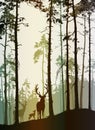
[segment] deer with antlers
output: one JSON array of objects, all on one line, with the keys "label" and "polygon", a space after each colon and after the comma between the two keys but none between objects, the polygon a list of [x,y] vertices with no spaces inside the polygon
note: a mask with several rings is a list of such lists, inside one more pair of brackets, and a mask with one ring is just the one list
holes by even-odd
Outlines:
[{"label": "deer with antlers", "polygon": [[39,102],[38,101],[36,105],[37,113],[37,118],[40,119],[41,119],[41,115],[42,116],[44,117],[45,103],[45,99],[47,92],[48,94],[48,89],[49,88],[45,87],[47,91],[46,92],[44,95],[41,95],[39,91],[38,93],[38,83],[35,87],[35,91],[38,96],[40,97],[40,101]]}]

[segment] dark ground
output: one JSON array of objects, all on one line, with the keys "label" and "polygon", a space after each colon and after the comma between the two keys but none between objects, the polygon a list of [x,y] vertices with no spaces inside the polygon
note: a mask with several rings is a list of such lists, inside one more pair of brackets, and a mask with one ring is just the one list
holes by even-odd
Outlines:
[{"label": "dark ground", "polygon": [[90,110],[84,109],[80,109],[82,110],[71,110],[67,112],[62,113],[53,117],[54,118],[50,118],[39,120],[34,120],[26,122],[21,123],[17,125],[9,125],[11,126],[0,125],[0,130],[95,130],[95,112]]}]

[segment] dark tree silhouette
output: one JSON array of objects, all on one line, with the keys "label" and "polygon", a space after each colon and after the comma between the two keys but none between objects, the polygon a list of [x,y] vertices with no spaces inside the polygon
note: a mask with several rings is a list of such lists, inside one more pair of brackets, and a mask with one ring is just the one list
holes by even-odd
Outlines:
[{"label": "dark tree silhouette", "polygon": [[69,46],[68,41],[69,41],[68,37],[68,33],[69,19],[69,0],[68,0],[66,6],[67,4],[67,10],[66,11],[67,15],[66,20],[66,38],[67,36],[66,41],[66,52],[67,50],[66,55],[67,56],[66,59],[67,59],[66,64],[66,78],[67,92],[67,110],[70,110],[70,102],[69,95],[70,97],[69,88]]},{"label": "dark tree silhouette", "polygon": [[74,42],[75,46],[74,44],[74,49],[75,63],[75,109],[78,109],[79,108],[78,97],[78,70],[77,57],[77,29],[76,16],[74,2],[74,0],[72,0],[72,7],[73,11],[74,25],[74,29],[75,37]]},{"label": "dark tree silhouette", "polygon": [[15,98],[16,102],[16,109],[15,113],[16,111],[15,116],[16,114],[15,118],[15,122],[16,124],[19,123],[19,119],[18,116],[19,118],[18,107],[18,99],[19,101],[18,96],[18,88],[19,90],[18,85],[18,35],[17,37],[18,33],[17,34],[18,30],[18,6],[19,2],[20,1],[16,0],[16,13],[15,26],[15,79],[16,93],[16,98],[15,96],[16,100]]},{"label": "dark tree silhouette", "polygon": [[53,114],[53,106],[52,95],[52,91],[51,78],[51,43],[52,45],[51,40],[52,26],[52,22],[53,8],[53,2],[54,1],[50,0],[50,4],[49,13],[49,34],[48,47],[48,84],[49,94],[48,92],[49,96],[49,113],[52,118]]},{"label": "dark tree silhouette", "polygon": [[91,12],[89,10],[88,14],[88,18],[89,30],[89,97],[88,104],[88,108],[91,109]]}]

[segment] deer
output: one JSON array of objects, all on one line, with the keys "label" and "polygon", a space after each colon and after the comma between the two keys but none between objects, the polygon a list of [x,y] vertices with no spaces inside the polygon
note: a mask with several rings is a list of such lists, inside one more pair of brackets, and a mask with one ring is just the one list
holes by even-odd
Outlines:
[{"label": "deer", "polygon": [[47,91],[46,92],[44,95],[41,95],[39,91],[38,93],[38,83],[35,87],[35,91],[38,96],[40,97],[40,101],[38,101],[36,105],[37,113],[37,118],[40,119],[41,119],[42,115],[44,119],[44,115],[45,105],[45,99],[47,92],[48,94],[48,89],[49,88],[45,87]]},{"label": "deer", "polygon": [[36,110],[35,110],[31,113],[30,112],[28,119],[30,120],[33,116],[34,121],[35,119],[35,114]]}]

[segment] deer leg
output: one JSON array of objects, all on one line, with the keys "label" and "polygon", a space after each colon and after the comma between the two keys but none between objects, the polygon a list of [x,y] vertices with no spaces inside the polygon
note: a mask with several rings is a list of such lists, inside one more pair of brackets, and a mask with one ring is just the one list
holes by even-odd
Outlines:
[{"label": "deer leg", "polygon": [[33,117],[35,121],[35,114]]},{"label": "deer leg", "polygon": [[41,110],[40,112],[40,120],[41,118]]},{"label": "deer leg", "polygon": [[44,111],[42,111],[42,115],[44,119]]},{"label": "deer leg", "polygon": [[37,112],[37,118],[38,120],[38,116],[39,114],[37,110]]},{"label": "deer leg", "polygon": [[35,112],[34,114],[34,121],[35,119]]},{"label": "deer leg", "polygon": [[40,116],[40,112],[37,112],[37,118],[38,120]]}]

